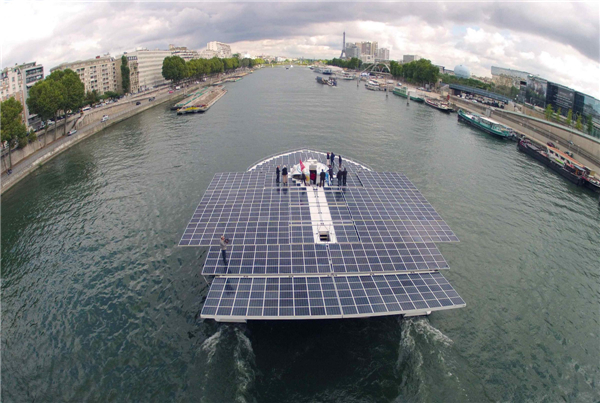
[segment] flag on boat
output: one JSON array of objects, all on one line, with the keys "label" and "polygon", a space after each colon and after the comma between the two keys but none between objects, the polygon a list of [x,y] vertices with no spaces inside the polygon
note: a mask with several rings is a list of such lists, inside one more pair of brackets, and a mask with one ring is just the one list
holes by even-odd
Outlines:
[{"label": "flag on boat", "polygon": [[301,160],[300,159],[300,164],[301,172],[303,172],[305,168],[305,166]]}]

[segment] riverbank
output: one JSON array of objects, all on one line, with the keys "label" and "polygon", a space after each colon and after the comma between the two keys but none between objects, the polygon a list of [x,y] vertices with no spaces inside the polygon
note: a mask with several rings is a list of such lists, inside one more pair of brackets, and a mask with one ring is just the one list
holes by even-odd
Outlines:
[{"label": "riverbank", "polygon": [[[124,102],[112,104],[108,108],[94,109],[85,114],[82,118],[76,117],[75,122],[69,121],[73,128],[77,128],[77,133],[71,136],[56,136],[63,130],[62,125],[56,127],[53,141],[42,146],[41,138],[28,145],[22,150],[12,151],[13,155],[19,152],[27,154],[12,164],[12,173],[3,172],[0,178],[0,194],[2,194],[24,178],[44,164],[64,151],[104,129],[160,104],[181,98],[203,87],[208,87],[217,81],[236,74],[236,73],[220,77],[213,77],[204,82],[186,87],[184,90],[170,92],[170,88],[166,88],[136,95],[126,98]],[[101,117],[105,114],[110,118],[106,121],[101,123]],[[66,131],[70,130],[68,125]],[[140,105],[135,104],[140,101]]]},{"label": "riverbank", "polygon": [[550,141],[554,143],[563,150],[568,150],[574,154],[574,158],[583,163],[596,173],[600,173],[600,142],[588,136],[578,134],[545,122],[541,122],[526,115],[501,109],[492,108],[476,103],[471,102],[458,97],[452,96],[451,102],[455,109],[463,109],[480,114],[485,115],[486,109],[491,109],[491,118],[534,140],[544,144]]}]

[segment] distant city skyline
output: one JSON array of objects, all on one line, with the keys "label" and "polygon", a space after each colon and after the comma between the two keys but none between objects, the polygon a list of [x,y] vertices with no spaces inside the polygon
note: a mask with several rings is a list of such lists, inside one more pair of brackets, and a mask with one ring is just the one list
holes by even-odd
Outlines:
[{"label": "distant city skyline", "polygon": [[346,43],[377,41],[380,48],[388,48],[392,60],[401,60],[404,54],[417,54],[449,69],[460,64],[467,65],[475,76],[490,76],[491,65],[526,71],[600,98],[600,42],[599,5],[591,3],[491,3],[272,3],[266,8],[263,3],[62,3],[42,2],[36,3],[12,2],[1,5],[5,21],[2,25],[2,68],[19,63],[35,61],[46,66],[46,73],[61,63],[85,59],[108,53],[114,56],[140,47],[168,49],[169,43],[195,50],[205,49],[207,42],[216,41],[230,44],[233,52],[248,52],[253,55],[266,54],[278,56],[332,59],[341,55],[342,33],[346,31]]}]

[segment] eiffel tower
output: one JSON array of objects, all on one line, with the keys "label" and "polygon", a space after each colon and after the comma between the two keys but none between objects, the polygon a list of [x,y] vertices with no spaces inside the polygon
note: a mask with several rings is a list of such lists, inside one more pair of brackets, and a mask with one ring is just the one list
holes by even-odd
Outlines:
[{"label": "eiffel tower", "polygon": [[343,44],[341,53],[340,58],[341,59],[347,58],[347,55],[345,49],[345,32],[344,30],[343,37]]}]

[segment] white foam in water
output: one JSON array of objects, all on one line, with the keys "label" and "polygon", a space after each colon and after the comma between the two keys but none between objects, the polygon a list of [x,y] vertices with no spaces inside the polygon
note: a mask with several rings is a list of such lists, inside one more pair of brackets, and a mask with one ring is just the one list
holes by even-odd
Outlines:
[{"label": "white foam in water", "polygon": [[235,332],[237,340],[234,352],[235,368],[236,372],[237,388],[236,395],[235,397],[237,402],[244,403],[248,402],[247,395],[254,383],[255,377],[255,370],[253,369],[255,365],[255,356],[250,339],[238,328],[235,328]]},{"label": "white foam in water", "polygon": [[213,335],[204,341],[201,346],[201,349],[207,353],[207,363],[211,363],[212,359],[214,356],[220,339],[222,334],[222,328],[218,328],[220,329]]}]

